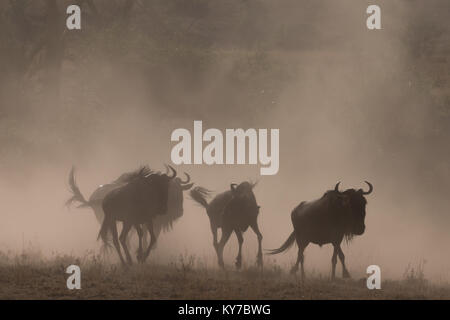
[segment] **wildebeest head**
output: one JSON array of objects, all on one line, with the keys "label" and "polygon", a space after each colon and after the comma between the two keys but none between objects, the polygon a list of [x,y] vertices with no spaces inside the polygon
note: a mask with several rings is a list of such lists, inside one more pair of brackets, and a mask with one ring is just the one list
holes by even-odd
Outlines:
[{"label": "wildebeest head", "polygon": [[[190,183],[191,179],[191,178],[185,171],[186,180],[182,180],[179,176],[173,179],[169,182],[169,203],[173,205],[175,207],[173,208],[178,208],[182,210],[183,206],[183,191],[187,191],[187,190],[191,189],[194,184],[195,183]],[[166,170],[167,170],[166,174],[168,174],[168,169],[172,167],[166,166]]]},{"label": "wildebeest head", "polygon": [[[190,183],[191,179],[190,175],[188,173],[184,172],[185,176],[186,176],[186,180],[182,180],[180,177],[176,177],[171,183],[173,190],[177,190],[177,193],[182,194],[182,192],[191,189],[194,184],[195,183]],[[171,166],[166,166],[166,175],[167,173],[168,175],[169,169],[174,170]]]},{"label": "wildebeest head", "polygon": [[348,189],[343,192],[339,191],[339,187],[340,181],[336,185],[334,191],[338,196],[338,200],[342,209],[344,210],[345,216],[347,220],[347,225],[346,236],[353,235],[362,235],[365,230],[365,226],[366,206],[367,202],[364,196],[369,194],[373,191],[373,187],[371,183],[365,181],[369,187],[369,191],[363,191],[363,189]]},{"label": "wildebeest head", "polygon": [[169,193],[169,187],[172,181],[176,178],[177,174],[176,170],[171,167],[170,168],[171,173],[163,174],[150,170],[146,165],[139,170],[129,176],[127,186],[127,188],[135,189],[134,194],[141,194],[143,203],[159,203],[165,210],[160,214],[167,214],[166,210],[167,208]]},{"label": "wildebeest head", "polygon": [[[189,174],[185,173],[186,178],[184,181],[181,177],[176,177],[170,180],[168,184],[168,189],[167,212],[167,216],[162,217],[160,218],[162,225],[165,230],[169,229],[172,225],[172,222],[179,218],[183,215],[183,192],[188,190],[195,184],[191,182],[191,178]],[[174,169],[170,166],[166,166],[166,175],[170,174],[169,173],[169,169],[174,173]]]},{"label": "wildebeest head", "polygon": [[240,203],[248,211],[256,215],[258,215],[260,207],[261,206],[257,205],[256,198],[253,192],[253,189],[256,185],[256,183],[252,183],[245,181],[238,185],[234,183],[230,185],[231,191],[233,197],[232,201],[236,201]]}]

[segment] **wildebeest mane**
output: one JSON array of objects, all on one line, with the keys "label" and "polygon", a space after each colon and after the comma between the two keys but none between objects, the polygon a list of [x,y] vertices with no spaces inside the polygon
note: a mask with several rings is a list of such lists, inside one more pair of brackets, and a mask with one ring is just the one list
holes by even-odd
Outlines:
[{"label": "wildebeest mane", "polygon": [[145,166],[141,166],[141,167],[134,171],[124,173],[115,180],[114,183],[128,183],[133,181],[139,178],[143,178],[147,177],[147,176],[155,173],[154,171],[150,169],[146,164]]}]

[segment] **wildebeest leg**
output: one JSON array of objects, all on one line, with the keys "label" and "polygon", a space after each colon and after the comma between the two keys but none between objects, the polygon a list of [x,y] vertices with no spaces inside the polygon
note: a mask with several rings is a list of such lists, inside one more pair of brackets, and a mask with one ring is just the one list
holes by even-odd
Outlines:
[{"label": "wildebeest leg", "polygon": [[222,233],[220,242],[218,244],[217,251],[218,259],[218,263],[220,267],[224,268],[223,253],[224,247],[228,240],[232,232],[232,229],[230,228],[226,228],[222,227]]},{"label": "wildebeest leg", "polygon": [[217,231],[217,227],[216,227],[211,224],[211,229],[213,236],[213,245],[216,251],[217,254],[218,242]]},{"label": "wildebeest leg", "polygon": [[156,236],[153,227],[153,223],[154,222],[150,221],[146,223],[147,228],[150,234],[150,243],[144,255],[143,262],[147,259],[150,253],[151,249],[155,246],[156,242]]},{"label": "wildebeest leg", "polygon": [[127,236],[132,226],[133,225],[127,222],[123,222],[123,227],[119,238],[124,250],[128,264],[132,265],[132,259],[127,246]]},{"label": "wildebeest leg", "polygon": [[333,245],[333,253],[331,261],[332,265],[332,271],[331,278],[334,279],[335,279],[335,272],[337,261],[337,257],[339,249],[338,250],[338,245],[334,244]]},{"label": "wildebeest leg", "polygon": [[119,240],[118,235],[117,226],[115,221],[114,220],[111,224],[111,230],[113,241],[113,243],[119,255],[121,261],[123,265],[127,265],[126,264],[121,252]]},{"label": "wildebeest leg", "polygon": [[242,246],[244,239],[241,231],[237,229],[234,230],[234,231],[236,235],[238,242],[239,247],[235,265],[237,269],[240,269],[242,265]]},{"label": "wildebeest leg", "polygon": [[308,244],[309,243],[305,243],[302,242],[298,243],[298,255],[296,263],[294,265],[291,270],[291,274],[297,273],[299,264],[301,265],[301,276],[303,281],[305,277],[304,268],[304,251]]},{"label": "wildebeest leg", "polygon": [[137,232],[139,241],[139,245],[137,253],[137,261],[140,263],[142,263],[143,253],[143,231],[140,224],[135,224],[134,226]]},{"label": "wildebeest leg", "polygon": [[340,260],[342,264],[343,272],[343,278],[350,278],[350,275],[345,265],[345,257],[341,248],[339,244],[338,246],[338,255]]},{"label": "wildebeest leg", "polygon": [[142,244],[143,248],[146,248],[148,245],[148,235],[149,233],[147,228],[144,224],[142,227],[143,236],[142,239]]},{"label": "wildebeest leg", "polygon": [[257,265],[262,268],[263,264],[262,245],[262,241],[263,237],[260,231],[257,223],[251,225],[252,230],[254,231],[257,236],[258,240],[258,246],[257,261]]}]

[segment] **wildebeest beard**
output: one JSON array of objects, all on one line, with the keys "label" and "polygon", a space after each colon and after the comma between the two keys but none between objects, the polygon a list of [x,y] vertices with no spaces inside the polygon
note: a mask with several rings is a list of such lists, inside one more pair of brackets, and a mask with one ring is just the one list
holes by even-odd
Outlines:
[{"label": "wildebeest beard", "polygon": [[[366,201],[363,196],[361,200],[356,190],[352,189],[348,189],[342,192],[335,190],[329,190],[323,195],[320,201],[326,201],[327,204],[330,211],[335,211],[340,218],[338,219],[343,223],[339,226],[342,228],[344,239],[347,244],[351,242],[356,234],[358,235],[355,229],[355,224],[357,220],[361,220],[364,224],[364,219],[365,205]],[[361,201],[364,202],[362,207]]]},{"label": "wildebeest beard", "polygon": [[347,244],[348,244],[353,240],[354,236],[355,235],[351,232],[346,232],[348,233],[344,233],[344,239],[346,243]]}]

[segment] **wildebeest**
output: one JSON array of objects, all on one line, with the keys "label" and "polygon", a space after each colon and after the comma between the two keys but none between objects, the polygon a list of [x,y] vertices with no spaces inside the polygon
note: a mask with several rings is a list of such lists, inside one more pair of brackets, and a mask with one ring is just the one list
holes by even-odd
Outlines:
[{"label": "wildebeest", "polygon": [[[103,200],[107,194],[113,190],[126,184],[139,176],[139,170],[124,173],[111,183],[100,185],[91,195],[88,200],[86,200],[77,185],[75,178],[75,169],[73,166],[69,175],[69,184],[72,197],[66,202],[67,206],[75,202],[80,203],[79,208],[90,208],[94,211],[97,221],[102,224],[104,217],[102,205]],[[155,235],[158,236],[162,230],[167,231],[172,227],[173,222],[183,215],[183,191],[189,190],[194,184],[189,182],[191,179],[189,175],[185,172],[186,178],[184,181],[178,177],[169,181],[169,189],[168,210],[167,214],[159,215],[154,219],[153,225]],[[144,244],[146,241],[147,231],[145,225],[143,228],[143,234]],[[166,165],[166,175],[170,171]]]},{"label": "wildebeest", "polygon": [[[235,264],[238,269],[242,266],[242,255],[243,234],[250,226],[257,236],[258,240],[258,245],[257,264],[262,267],[262,235],[259,229],[257,221],[259,210],[253,190],[255,184],[244,182],[240,184],[231,184],[230,190],[218,194],[209,204],[206,199],[211,192],[201,187],[194,188],[190,192],[192,199],[204,207],[208,215],[213,236],[213,245],[217,254],[219,267],[224,267],[223,254],[223,250],[232,232],[235,232],[239,245],[239,249]],[[220,227],[222,231],[220,242],[218,242],[217,231]]]},{"label": "wildebeest", "polygon": [[355,235],[362,235],[365,230],[365,226],[366,206],[367,202],[364,196],[370,194],[373,190],[373,185],[366,181],[369,187],[367,192],[362,190],[348,189],[343,192],[339,191],[339,181],[333,190],[327,191],[320,199],[309,202],[302,202],[291,212],[291,218],[294,230],[285,242],[280,248],[273,250],[269,250],[269,254],[278,254],[290,248],[296,239],[298,247],[298,255],[297,260],[291,271],[293,273],[297,272],[299,263],[301,264],[301,270],[302,278],[304,278],[304,251],[308,244],[312,243],[320,245],[331,243],[334,248],[332,259],[332,279],[335,279],[335,270],[338,256],[342,264],[344,278],[350,277],[345,264],[345,257],[340,245],[345,236],[348,241]]},{"label": "wildebeest", "polygon": [[[169,206],[168,204],[169,196],[170,181],[176,178],[176,170],[169,166],[172,172],[172,176],[153,172],[148,167],[144,167],[139,170],[133,180],[124,185],[113,190],[106,195],[103,201],[102,206],[105,216],[98,236],[100,237],[106,245],[108,242],[108,233],[111,232],[114,246],[116,248],[122,264],[126,264],[121,252],[120,245],[121,243],[124,250],[128,264],[132,264],[132,259],[126,243],[127,235],[131,228],[135,227],[139,237],[139,248],[137,258],[139,262],[144,263],[156,241],[156,236],[153,230],[153,221],[156,216],[167,214]],[[142,224],[145,224],[150,234],[150,243],[144,254],[142,247]],[[117,230],[117,221],[124,223],[119,238]]]}]

